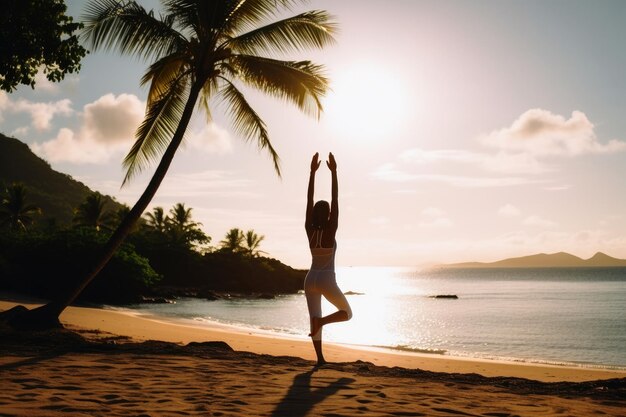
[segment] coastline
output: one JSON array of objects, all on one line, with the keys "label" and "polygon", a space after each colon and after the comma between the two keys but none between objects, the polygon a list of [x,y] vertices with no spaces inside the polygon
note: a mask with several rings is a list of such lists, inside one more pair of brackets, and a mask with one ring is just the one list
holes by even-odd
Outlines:
[{"label": "coastline", "polygon": [[[275,356],[292,356],[311,361],[315,359],[314,352],[308,338],[290,337],[286,335],[265,334],[213,323],[200,325],[192,322],[161,317],[148,316],[129,311],[82,307],[68,307],[60,317],[63,324],[70,330],[95,331],[106,334],[125,337],[138,342],[154,340],[185,345],[192,342],[221,341],[226,343],[236,351]],[[363,361],[377,366],[405,368],[436,372],[467,374],[474,373],[487,377],[508,377],[523,378],[545,382],[578,382],[622,378],[626,378],[626,370],[618,370],[531,363],[526,363],[470,358],[392,350],[384,348],[368,347],[325,343],[325,355],[328,361],[336,363]],[[39,305],[31,300],[2,299],[0,303],[0,310],[5,310],[19,304],[24,305],[29,308]]]},{"label": "coastline", "polygon": [[[560,415],[587,417],[591,415],[622,416],[626,405],[626,372],[603,371],[574,368],[505,363],[358,348],[332,344],[326,346],[327,358],[335,363],[315,368],[309,340],[253,334],[224,326],[201,327],[124,312],[94,308],[70,307],[60,317],[67,330],[40,332],[4,332],[0,350],[0,407],[2,416],[62,417],[67,415],[96,417],[155,416],[248,416],[289,417],[322,416],[350,417],[356,415],[379,416],[439,416],[462,415],[503,417]],[[16,305],[14,301],[0,301],[0,310]],[[33,306],[33,301],[19,304]]]}]

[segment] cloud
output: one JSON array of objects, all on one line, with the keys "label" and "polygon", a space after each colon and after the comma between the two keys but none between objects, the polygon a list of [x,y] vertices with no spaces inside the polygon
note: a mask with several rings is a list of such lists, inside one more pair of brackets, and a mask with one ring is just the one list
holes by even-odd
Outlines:
[{"label": "cloud", "polygon": [[33,151],[51,162],[69,162],[78,164],[93,163],[104,163],[110,160],[112,156],[128,150],[133,142],[135,130],[143,119],[145,104],[134,95],[126,94],[115,95],[107,94],[93,102],[85,105],[79,116],[79,128],[75,131],[68,128],[61,128],[54,139],[41,143],[31,144]]},{"label": "cloud", "polygon": [[502,217],[509,218],[516,217],[520,215],[522,211],[518,208],[510,204],[506,204],[498,209],[498,215]]},{"label": "cloud", "polygon": [[399,159],[405,163],[409,163],[413,165],[419,165],[443,163],[453,163],[459,165],[463,164],[491,172],[511,174],[537,174],[552,171],[554,170],[538,160],[534,155],[523,153],[518,153],[514,154],[505,152],[488,153],[454,149],[436,150],[426,150],[417,148],[413,148],[403,152],[399,155]]},{"label": "cloud", "polygon": [[429,207],[422,210],[420,214],[421,219],[418,225],[423,228],[448,228],[453,226],[453,222],[448,218],[446,217],[446,213],[442,210],[438,208],[434,207]]},{"label": "cloud", "polygon": [[548,228],[553,227],[557,225],[558,224],[550,220],[544,219],[538,216],[534,215],[527,217],[523,222],[524,225],[528,226],[532,226],[544,228]]},{"label": "cloud", "polygon": [[[549,157],[569,157],[581,155],[617,152],[626,150],[626,142],[617,140],[601,143],[595,135],[594,127],[583,112],[574,111],[569,119],[542,109],[532,109],[523,113],[510,127],[494,131],[478,138],[478,144],[491,148],[483,151],[474,151],[459,149],[441,149],[429,150],[417,148],[408,149],[399,154],[395,162],[384,164],[375,169],[371,176],[380,180],[400,183],[417,182],[432,182],[445,184],[457,187],[470,188],[500,187],[550,182],[536,179],[537,175],[557,171],[557,165],[548,164],[545,159]],[[426,166],[429,173],[423,174],[418,171]],[[550,190],[566,189],[562,187],[554,188]],[[502,174],[497,177],[491,174]]]},{"label": "cloud", "polygon": [[[229,197],[247,200],[261,198],[262,194],[258,192],[258,188],[253,180],[240,176],[237,172],[217,170],[208,170],[200,172],[186,173],[171,172],[164,180],[159,189],[158,199],[175,202],[185,199],[209,196],[215,199]],[[145,183],[137,181],[131,183],[120,190],[120,181],[95,181],[88,177],[78,177],[79,180],[103,192],[115,195],[122,201],[135,201],[145,187]]]},{"label": "cloud", "polygon": [[385,181],[404,183],[405,182],[413,182],[440,183],[456,187],[465,188],[482,188],[503,187],[528,184],[541,182],[542,181],[521,177],[495,177],[473,176],[438,174],[412,174],[404,170],[398,169],[395,164],[389,163],[380,166],[371,174],[374,178]]},{"label": "cloud", "polygon": [[84,106],[82,119],[81,136],[86,139],[103,144],[124,142],[127,146],[134,138],[135,131],[144,118],[145,104],[137,96],[130,94],[121,94],[117,96],[110,94],[106,94],[95,101]]},{"label": "cloud", "polygon": [[[94,101],[85,105],[79,115],[77,129],[64,128],[60,129],[56,137],[48,141],[31,145],[33,151],[51,162],[67,162],[79,164],[93,164],[106,163],[112,158],[128,151],[135,139],[135,131],[144,119],[145,103],[136,96],[131,94],[107,94]],[[232,151],[232,143],[227,131],[212,123],[195,130],[189,128],[186,140],[186,144],[192,148],[203,152],[223,154]]]},{"label": "cloud", "polygon": [[58,83],[51,82],[46,78],[46,74],[44,74],[43,69],[43,65],[35,76],[34,80],[36,84],[36,88],[38,92],[42,91],[51,93],[55,93],[59,91],[59,87]]},{"label": "cloud", "polygon": [[204,125],[199,129],[192,130],[186,134],[185,144],[194,149],[213,154],[224,154],[232,152],[232,140],[227,130],[220,127],[214,123],[209,123]]},{"label": "cloud", "polygon": [[68,99],[64,99],[54,102],[42,103],[44,102],[33,102],[23,99],[18,99],[9,107],[7,107],[7,110],[13,113],[26,113],[30,115],[33,127],[39,131],[43,131],[48,130],[51,126],[51,121],[57,114],[65,116],[71,116],[74,112],[71,107],[71,101]]},{"label": "cloud", "polygon": [[369,219],[368,222],[373,225],[381,227],[388,225],[390,223],[390,219],[388,217],[382,216],[378,216],[380,217],[374,217]]},{"label": "cloud", "polygon": [[620,141],[614,139],[604,144],[600,143],[594,131],[594,126],[582,111],[573,111],[569,119],[542,109],[530,109],[524,113],[509,127],[494,131],[480,139],[483,144],[510,152],[520,152],[538,156],[574,156],[592,153],[610,153],[626,150],[626,142]]}]

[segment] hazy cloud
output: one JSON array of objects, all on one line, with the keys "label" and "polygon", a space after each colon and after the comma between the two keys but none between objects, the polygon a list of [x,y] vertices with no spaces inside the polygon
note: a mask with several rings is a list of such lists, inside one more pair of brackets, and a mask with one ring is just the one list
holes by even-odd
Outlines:
[{"label": "hazy cloud", "polygon": [[369,223],[376,226],[380,226],[380,227],[388,225],[390,223],[390,219],[388,217],[382,216],[378,216],[380,217],[375,217],[368,219]]},{"label": "hazy cloud", "polygon": [[525,225],[530,226],[534,226],[544,228],[548,228],[553,227],[557,225],[557,223],[553,222],[553,221],[542,218],[539,216],[533,215],[528,217],[523,221],[524,226]]},{"label": "hazy cloud", "polygon": [[480,139],[482,143],[506,151],[521,152],[539,156],[573,156],[591,153],[608,153],[626,150],[626,142],[613,139],[606,143],[600,143],[594,131],[594,126],[582,111],[573,111],[569,119],[542,109],[531,109],[522,114],[510,127],[494,131]]},{"label": "hazy cloud", "polygon": [[465,165],[487,171],[508,174],[537,174],[554,170],[545,164],[538,161],[534,155],[523,153],[509,153],[501,151],[496,153],[473,152],[471,151],[454,149],[438,150],[427,150],[416,148],[402,152],[398,157],[402,162],[414,165],[418,165],[444,163],[448,164],[453,163],[457,165]]},{"label": "hazy cloud", "polygon": [[439,208],[433,207],[429,207],[422,210],[420,214],[420,220],[418,226],[424,228],[448,228],[452,226],[453,222],[447,217],[445,212]]},{"label": "hazy cloud", "polygon": [[520,215],[521,214],[521,210],[515,206],[514,206],[510,204],[506,204],[498,209],[498,215],[502,217],[509,218],[516,217]]},{"label": "hazy cloud", "polygon": [[232,151],[232,140],[227,130],[220,127],[214,123],[208,123],[197,129],[192,129],[186,136],[185,144],[193,149],[196,149],[207,153],[218,154],[225,154]]},{"label": "hazy cloud", "polygon": [[406,171],[398,169],[395,164],[389,163],[379,166],[372,174],[373,177],[381,180],[401,183],[406,182],[434,182],[462,188],[479,188],[502,187],[527,184],[541,182],[523,177],[492,177],[470,176],[457,175],[435,174],[412,174]]}]

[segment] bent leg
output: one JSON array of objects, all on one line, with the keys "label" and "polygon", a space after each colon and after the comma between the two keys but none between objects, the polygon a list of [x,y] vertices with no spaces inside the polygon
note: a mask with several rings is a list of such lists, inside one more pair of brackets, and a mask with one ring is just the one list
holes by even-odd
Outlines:
[{"label": "bent leg", "polygon": [[[351,319],[352,315],[352,311],[350,306],[345,296],[338,286],[334,280],[328,287],[327,287],[323,293],[326,299],[334,305],[339,311],[328,316],[327,317],[329,318],[336,315],[336,317],[334,317],[335,321],[346,321]],[[337,314],[339,313],[345,313],[343,314]]]},{"label": "bent leg", "polygon": [[350,320],[352,316],[352,310],[344,294],[337,285],[333,273],[332,280],[327,280],[324,284],[323,292],[324,297],[336,307],[338,311],[320,319],[320,327],[327,324]]}]

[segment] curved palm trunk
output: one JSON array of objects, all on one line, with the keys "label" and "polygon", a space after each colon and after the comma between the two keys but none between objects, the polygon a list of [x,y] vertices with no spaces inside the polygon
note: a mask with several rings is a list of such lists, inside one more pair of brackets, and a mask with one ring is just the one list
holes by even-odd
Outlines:
[{"label": "curved palm trunk", "polygon": [[190,120],[201,88],[202,83],[196,82],[192,87],[179,124],[170,143],[163,155],[161,160],[144,192],[114,232],[103,249],[101,256],[91,270],[72,291],[67,293],[65,297],[19,315],[11,318],[11,326],[27,329],[58,327],[60,323],[58,318],[65,308],[71,304],[107,264],[145,210],[157,191],[169,168],[177,149],[181,143]]}]

